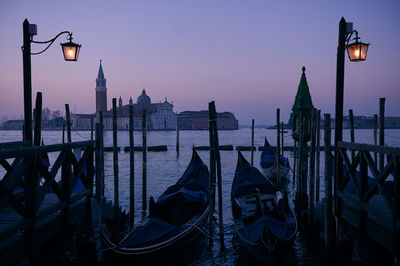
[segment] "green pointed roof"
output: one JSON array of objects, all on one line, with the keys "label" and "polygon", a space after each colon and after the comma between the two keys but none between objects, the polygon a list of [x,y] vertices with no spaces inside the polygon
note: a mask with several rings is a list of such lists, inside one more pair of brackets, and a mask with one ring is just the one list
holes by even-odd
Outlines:
[{"label": "green pointed roof", "polygon": [[313,107],[312,101],[305,73],[306,68],[303,65],[302,70],[303,72],[300,81],[295,99],[295,101],[293,105],[292,110],[294,112],[301,110],[311,110]]},{"label": "green pointed roof", "polygon": [[102,60],[100,60],[100,65],[98,74],[98,78],[104,78],[104,75],[102,65]]}]

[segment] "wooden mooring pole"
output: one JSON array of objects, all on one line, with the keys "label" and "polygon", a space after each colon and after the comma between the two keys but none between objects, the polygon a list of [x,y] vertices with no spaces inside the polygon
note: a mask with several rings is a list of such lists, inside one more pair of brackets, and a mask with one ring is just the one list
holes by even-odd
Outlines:
[{"label": "wooden mooring pole", "polygon": [[312,109],[311,120],[311,134],[310,161],[309,182],[309,207],[308,220],[308,224],[309,226],[313,226],[314,204],[314,192],[315,186],[314,188],[315,174],[315,164],[316,142],[316,109],[314,108]]},{"label": "wooden mooring pole", "polygon": [[130,156],[130,171],[129,194],[130,203],[129,220],[130,228],[134,227],[135,205],[134,207],[135,202],[134,183],[134,138],[133,125],[134,127],[133,120],[133,106],[129,104],[129,134]]},{"label": "wooden mooring pole", "polygon": [[94,131],[93,133],[94,129],[94,121],[92,116],[91,119],[91,139],[93,142],[93,135]]},{"label": "wooden mooring pole", "polygon": [[[354,121],[353,110],[351,109],[349,109],[349,115],[350,131],[350,139],[351,143],[353,143],[355,142],[354,125]],[[352,161],[354,161],[355,155],[355,153],[352,149],[351,154]]]},{"label": "wooden mooring pole", "polygon": [[252,124],[251,139],[251,165],[254,165],[254,148],[255,150],[254,145],[254,119],[252,119]]},{"label": "wooden mooring pole", "polygon": [[176,134],[176,152],[180,153],[179,152],[179,148],[180,150],[179,143],[179,124],[177,119]]},{"label": "wooden mooring pole", "polygon": [[277,146],[275,156],[276,154],[276,176],[277,184],[279,185],[281,184],[280,175],[280,137],[280,110],[278,107],[276,111],[276,116],[277,138]]},{"label": "wooden mooring pole", "polygon": [[[385,98],[380,98],[379,101],[379,144],[380,146],[384,146],[384,129],[385,111]],[[380,153],[379,158],[379,169],[381,172],[384,168],[384,154],[382,153]]]},{"label": "wooden mooring pole", "polygon": [[72,142],[71,133],[71,128],[70,113],[69,104],[65,104],[66,116],[67,133],[67,142],[70,143]]},{"label": "wooden mooring pole", "polygon": [[144,215],[147,209],[147,148],[146,129],[147,125],[146,116],[146,111],[144,108],[142,111],[142,145],[143,149],[142,153],[143,157],[142,164],[142,207],[143,213]]},{"label": "wooden mooring pole", "polygon": [[281,133],[281,153],[283,157],[284,155],[284,124],[285,123],[281,122],[281,129],[280,127]]},{"label": "wooden mooring pole", "polygon": [[[221,251],[225,250],[224,237],[223,214],[223,206],[222,183],[222,179],[221,164],[219,146],[218,130],[217,121],[217,115],[214,101],[212,101],[210,107],[209,106],[210,112],[211,113],[213,113],[212,117],[216,119],[213,120],[214,127],[213,125],[213,151],[215,152],[216,168],[217,172],[218,198],[218,203],[219,231],[220,247]],[[254,127],[254,118],[253,120],[253,129]],[[253,140],[254,142],[254,137]]]},{"label": "wooden mooring pole", "polygon": [[216,117],[214,116],[214,112],[212,112],[212,106],[214,102],[210,102],[208,107],[209,109],[209,131],[210,153],[210,167],[209,188],[209,192],[208,190],[209,196],[209,247],[212,248],[213,246],[213,241],[214,221],[215,199],[215,193],[216,171],[216,156],[214,138],[215,129],[214,131]]},{"label": "wooden mooring pole", "polygon": [[62,126],[62,143],[65,143],[65,121],[63,121]]},{"label": "wooden mooring pole", "polygon": [[116,98],[112,98],[113,110],[113,118],[112,116],[113,122],[113,158],[114,180],[114,222],[116,226],[118,224],[119,204],[119,178],[118,159],[118,155],[117,134],[117,115]]},{"label": "wooden mooring pole", "polygon": [[40,146],[41,134],[41,126],[42,106],[42,93],[37,91],[36,100],[34,112],[34,143],[33,141],[34,146]]},{"label": "wooden mooring pole", "polygon": [[298,159],[297,152],[298,154],[297,149],[296,145],[298,141],[294,140],[294,144],[293,155],[294,159],[293,168],[293,179],[292,183],[295,184],[296,178],[296,171],[297,157]]},{"label": "wooden mooring pole", "polygon": [[321,138],[320,122],[321,110],[317,110],[316,129],[317,130],[316,133],[316,200],[317,204],[319,202],[320,194],[320,136]]},{"label": "wooden mooring pole", "polygon": [[332,184],[332,165],[331,142],[331,119],[330,114],[324,114],[324,136],[325,170],[325,187],[324,210],[324,240],[325,252],[326,256],[331,257],[333,253],[335,245],[335,225],[335,220],[332,212],[333,210]]},{"label": "wooden mooring pole", "polygon": [[102,145],[103,139],[103,131],[100,123],[96,123],[95,133],[96,143],[95,158],[96,166],[95,171],[96,169],[96,193],[95,197],[101,209],[101,201],[103,188],[102,175],[104,171],[104,150],[102,149],[103,143]]},{"label": "wooden mooring pole", "polygon": [[[374,114],[374,127],[373,131],[374,145],[377,145],[377,127],[378,115],[376,114]],[[375,164],[378,164],[377,157],[377,152],[374,152],[374,158]]]},{"label": "wooden mooring pole", "polygon": [[301,111],[299,114],[300,125],[298,128],[299,132],[298,155],[297,162],[298,160],[296,187],[296,196],[295,207],[298,220],[300,226],[302,224],[302,220],[300,219],[302,214],[303,206],[302,175],[301,166],[302,164],[301,159],[301,155],[303,152],[304,147],[300,144],[304,142],[304,123],[303,114]]},{"label": "wooden mooring pole", "polygon": [[99,113],[99,117],[100,127],[102,132],[101,134],[102,138],[101,145],[101,150],[103,154],[102,157],[102,162],[103,170],[101,173],[101,177],[102,189],[101,196],[103,197],[105,194],[105,184],[104,167],[104,128],[103,113],[101,110]]}]

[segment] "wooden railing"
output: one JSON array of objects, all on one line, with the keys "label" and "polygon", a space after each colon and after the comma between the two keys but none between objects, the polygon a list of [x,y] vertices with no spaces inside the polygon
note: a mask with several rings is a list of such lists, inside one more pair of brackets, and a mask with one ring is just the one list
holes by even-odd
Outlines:
[{"label": "wooden railing", "polygon": [[[72,204],[86,197],[91,197],[93,190],[94,162],[94,141],[73,142],[75,143],[28,147],[30,143],[22,142],[4,143],[0,145],[0,164],[4,169],[4,175],[0,176],[0,213],[6,210],[10,213],[21,217],[17,222],[6,230],[1,230],[0,240],[10,237],[18,231],[23,232],[27,247],[33,247],[40,236],[34,232],[43,224],[44,218],[60,214],[67,219],[64,224],[68,227],[68,219]],[[46,155],[59,153],[50,168],[46,164]],[[72,149],[80,149],[84,152],[78,161],[73,153]],[[77,191],[73,191],[79,179],[84,187]],[[56,176],[61,176],[60,180],[56,181]],[[52,198],[51,202],[45,199]],[[57,174],[61,169],[61,175]]]},{"label": "wooden railing", "polygon": [[[336,176],[336,205],[337,203],[336,215],[359,229],[363,233],[371,237],[376,241],[395,254],[399,255],[400,244],[399,240],[400,228],[400,148],[378,146],[365,144],[357,144],[345,142],[338,142],[338,157],[336,161],[337,169],[344,169],[344,171],[337,171]],[[383,161],[379,163],[373,159],[375,154],[379,154],[381,158],[386,158],[385,163]],[[348,158],[351,153],[353,158]]]}]

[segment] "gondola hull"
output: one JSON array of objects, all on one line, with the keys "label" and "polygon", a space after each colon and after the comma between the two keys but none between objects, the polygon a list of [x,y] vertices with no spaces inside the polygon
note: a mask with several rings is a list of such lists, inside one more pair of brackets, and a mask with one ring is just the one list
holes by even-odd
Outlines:
[{"label": "gondola hull", "polygon": [[[271,147],[266,138],[265,137],[265,141],[263,150],[261,154],[260,161],[260,165],[264,172],[265,176],[273,181],[275,179],[276,181],[277,173],[277,169],[276,164],[277,166],[276,157],[276,152],[275,148]],[[279,174],[280,178],[287,178],[290,170],[289,162],[288,159],[284,156],[283,155],[279,155]]]},{"label": "gondola hull", "polygon": [[105,232],[103,235],[103,239],[108,249],[118,254],[131,255],[140,255],[157,253],[195,235],[201,230],[201,226],[206,222],[209,214],[208,207],[208,185],[209,173],[207,167],[201,160],[194,149],[192,159],[185,172],[175,185],[171,186],[165,191],[160,196],[156,202],[151,196],[149,206],[149,215],[141,222],[139,226],[127,234],[117,243],[111,240]]},{"label": "gondola hull", "polygon": [[232,210],[235,226],[235,233],[246,248],[261,261],[266,262],[270,259],[281,261],[287,259],[287,255],[290,250],[297,231],[297,223],[295,214],[288,204],[288,200],[286,192],[281,192],[277,186],[272,183],[259,172],[258,169],[250,165],[239,152],[238,164],[236,170],[233,182],[231,196]]}]

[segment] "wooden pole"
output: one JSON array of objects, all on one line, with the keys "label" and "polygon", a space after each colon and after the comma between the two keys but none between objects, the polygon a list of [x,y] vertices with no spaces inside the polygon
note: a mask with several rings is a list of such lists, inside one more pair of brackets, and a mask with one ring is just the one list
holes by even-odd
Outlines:
[{"label": "wooden pole", "polygon": [[24,89],[23,93],[24,97],[24,136],[23,140],[32,142],[32,93],[31,70],[31,36],[29,32],[30,24],[26,18],[23,23],[23,47],[22,51],[23,55],[23,77]]},{"label": "wooden pole", "polygon": [[[385,111],[385,98],[380,98],[379,101],[379,105],[380,109],[379,114],[379,144],[380,146],[384,146],[384,129]],[[379,169],[381,172],[384,168],[384,154],[382,153],[380,153],[379,158]]]},{"label": "wooden pole", "polygon": [[130,210],[129,215],[130,213],[129,220],[130,228],[134,228],[134,222],[135,208],[134,204],[135,200],[134,185],[134,138],[133,125],[134,127],[133,120],[133,106],[129,104],[129,135],[130,155],[130,196],[129,194],[130,202]]},{"label": "wooden pole", "polygon": [[114,180],[114,220],[116,226],[118,222],[119,204],[119,178],[118,159],[118,155],[117,134],[117,115],[116,98],[112,98],[113,110],[113,118],[112,116],[113,122],[113,158]]},{"label": "wooden pole", "polygon": [[[303,191],[302,190],[302,176],[301,167],[302,163],[301,160],[301,156],[303,152],[303,145],[300,144],[304,142],[304,123],[303,114],[301,111],[299,114],[299,119],[300,121],[298,131],[299,129],[298,158],[297,157],[298,165],[297,173],[296,192],[296,205],[295,207],[297,216],[301,218],[301,213],[303,208],[302,199],[303,201],[302,195]],[[299,218],[299,223],[301,224],[302,219],[301,221]]]},{"label": "wooden pole", "polygon": [[179,128],[178,117],[177,119],[176,134],[176,152],[180,153],[179,152],[179,147],[180,149],[179,144]]},{"label": "wooden pole", "polygon": [[209,129],[210,151],[210,167],[209,190],[209,208],[210,212],[209,217],[209,247],[212,248],[213,246],[214,215],[215,203],[215,193],[216,171],[216,156],[214,136],[215,132],[214,127],[216,126],[214,122],[216,119],[215,113],[212,110],[212,106],[214,102],[210,102],[208,108],[209,106]]},{"label": "wooden pole", "polygon": [[99,113],[100,126],[101,125],[104,131],[105,126],[104,128],[104,125],[103,113],[101,110]]},{"label": "wooden pole", "polygon": [[41,134],[41,125],[42,105],[42,94],[41,92],[37,92],[35,107],[35,111],[34,114],[35,118],[34,127],[34,146],[40,146]]},{"label": "wooden pole", "polygon": [[309,184],[309,211],[308,222],[309,226],[312,226],[313,224],[314,201],[314,192],[315,170],[315,164],[316,142],[316,109],[314,108],[312,109],[311,122],[311,137],[310,158],[310,163]]},{"label": "wooden pole", "polygon": [[252,119],[252,125],[251,140],[251,165],[254,165],[254,119]]},{"label": "wooden pole", "polygon": [[93,136],[94,124],[93,117],[91,117],[91,139],[93,142]]},{"label": "wooden pole", "polygon": [[103,135],[102,137],[103,132],[100,123],[96,123],[96,127],[95,131],[96,137],[95,157],[96,167],[96,193],[95,197],[100,206],[101,206],[101,200],[103,188],[101,187],[103,186],[102,179],[102,173],[104,170],[102,162],[102,154],[103,156],[102,147],[102,143]]},{"label": "wooden pole", "polygon": [[284,155],[284,124],[285,123],[281,122],[281,129],[280,127],[281,135],[281,153],[283,157]]},{"label": "wooden pole", "polygon": [[[342,159],[338,155],[338,142],[342,141],[343,131],[343,112],[344,90],[344,74],[346,42],[346,30],[347,24],[346,20],[342,17],[339,23],[339,32],[338,41],[337,56],[336,79],[336,87],[335,110],[335,143],[334,141],[335,149],[335,158],[339,159],[335,160],[335,171],[334,196],[336,199],[336,188],[338,184],[339,180],[342,180],[343,174],[343,163]],[[338,211],[339,210],[338,201],[335,201],[335,210]]]},{"label": "wooden pole", "polygon": [[296,146],[297,142],[298,141],[294,140],[294,150],[293,148],[294,154],[293,152],[294,156],[293,172],[293,182],[292,180],[293,184],[294,184],[296,180],[296,171],[297,157],[298,159],[297,152],[298,154],[297,148]]},{"label": "wooden pole", "polygon": [[320,122],[321,110],[317,110],[316,131],[317,129],[316,142],[317,142],[316,145],[316,202],[319,202],[320,192],[320,137],[321,133],[320,126]]},{"label": "wooden pole", "polygon": [[[221,251],[225,250],[224,239],[223,213],[223,208],[222,185],[222,181],[221,164],[219,147],[218,130],[217,119],[213,119],[215,120],[213,121],[214,127],[213,125],[214,135],[213,133],[214,139],[214,147],[216,163],[217,172],[218,192],[218,206],[219,226],[219,231],[220,247]],[[216,112],[215,103],[213,100],[211,103],[210,110],[213,113],[213,117],[216,118],[217,117]],[[253,120],[253,129],[254,127],[254,118]],[[254,137],[253,140],[254,142]]]},{"label": "wooden pole", "polygon": [[63,121],[62,126],[62,143],[65,143],[65,121]]},{"label": "wooden pole", "polygon": [[276,157],[276,176],[277,184],[280,185],[280,165],[279,161],[280,157],[280,110],[278,107],[276,111],[276,115],[277,137],[277,146],[275,155]]},{"label": "wooden pole", "polygon": [[67,142],[70,143],[72,142],[71,135],[71,126],[70,115],[69,104],[65,104],[66,114],[67,131]]},{"label": "wooden pole", "polygon": [[101,173],[102,191],[101,195],[104,196],[105,194],[105,186],[104,165],[104,128],[103,113],[101,110],[99,113],[100,127],[102,132],[101,133],[101,143],[102,161],[103,170]]},{"label": "wooden pole", "polygon": [[143,157],[142,166],[142,207],[143,213],[145,213],[147,209],[147,148],[146,129],[147,125],[146,120],[146,111],[144,108],[142,111],[142,145],[143,149],[142,153]]},{"label": "wooden pole", "polygon": [[[377,145],[377,127],[378,115],[376,114],[374,114],[374,127],[373,131],[374,145]],[[375,164],[378,164],[377,157],[377,152],[374,152],[374,156]]]},{"label": "wooden pole", "polygon": [[[350,130],[350,137],[351,143],[353,143],[355,142],[354,125],[354,121],[353,110],[351,109],[349,109],[349,114]],[[355,157],[355,153],[353,149],[351,152],[351,156],[352,160],[353,161]]]},{"label": "wooden pole", "polygon": [[324,114],[324,142],[325,164],[325,187],[324,210],[324,232],[325,252],[328,257],[333,256],[333,250],[335,246],[335,222],[332,211],[333,210],[332,183],[332,167],[331,140],[331,119],[330,114]]}]

